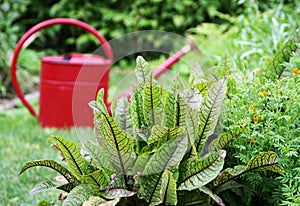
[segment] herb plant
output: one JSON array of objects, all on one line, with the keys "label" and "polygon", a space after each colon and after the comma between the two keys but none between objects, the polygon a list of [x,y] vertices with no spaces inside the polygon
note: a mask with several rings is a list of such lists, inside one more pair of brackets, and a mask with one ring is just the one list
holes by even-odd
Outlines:
[{"label": "herb plant", "polygon": [[[59,150],[68,167],[52,160],[45,160],[29,162],[22,167],[20,174],[32,167],[39,166],[48,167],[55,170],[63,176],[63,182],[46,181],[36,186],[31,193],[57,188],[67,193],[62,205],[200,205],[210,205],[213,201],[220,205],[225,205],[217,193],[233,186],[233,179],[250,171],[265,170],[282,173],[284,168],[277,162],[277,155],[273,152],[262,152],[254,156],[244,165],[239,165],[222,171],[226,154],[225,147],[232,140],[233,136],[231,130],[218,136],[216,132],[226,92],[227,76],[214,81],[208,81],[198,75],[193,76],[191,84],[193,89],[183,88],[179,80],[175,80],[170,90],[165,89],[154,79],[148,64],[142,57],[137,57],[136,74],[139,84],[133,91],[129,102],[126,98],[119,99],[111,117],[109,114],[103,100],[103,90],[99,91],[96,101],[90,103],[95,115],[95,132],[96,140],[85,143],[82,148],[75,143],[58,136],[54,136],[49,139],[55,149]],[[223,64],[219,66],[228,66]]]},{"label": "herb plant", "polygon": [[[236,204],[231,205],[239,205],[241,200],[247,205],[255,204],[272,205],[299,205],[300,201],[299,180],[300,175],[299,170],[300,166],[299,161],[300,141],[299,118],[300,110],[299,69],[300,65],[299,61],[300,57],[299,50],[299,30],[293,36],[286,41],[274,56],[266,61],[261,70],[255,70],[249,75],[234,79],[238,85],[230,95],[230,98],[225,102],[228,112],[224,124],[224,131],[231,131],[234,137],[232,142],[227,148],[228,153],[227,166],[238,164],[245,164],[254,155],[266,150],[271,150],[277,153],[279,156],[278,160],[284,168],[286,172],[280,176],[274,173],[257,173],[244,176],[236,181],[244,186],[248,190],[236,192]],[[226,191],[221,195],[226,196],[231,196],[233,192]],[[243,128],[241,131],[235,128]]]}]

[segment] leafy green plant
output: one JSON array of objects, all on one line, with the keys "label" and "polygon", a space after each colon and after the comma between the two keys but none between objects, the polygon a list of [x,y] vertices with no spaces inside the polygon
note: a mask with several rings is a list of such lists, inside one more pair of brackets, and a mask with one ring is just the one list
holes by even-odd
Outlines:
[{"label": "leafy green plant", "polygon": [[[284,63],[288,63],[293,55],[299,47],[300,39],[300,33],[298,29],[293,36],[287,40],[283,46],[276,53],[272,58],[267,61],[262,69],[262,78],[267,78],[272,80],[279,79],[283,76],[285,75],[287,68],[289,65]],[[290,77],[292,72],[288,72]]]},{"label": "leafy green plant", "polygon": [[56,188],[68,193],[62,205],[189,205],[193,204],[210,205],[213,199],[218,205],[224,205],[223,201],[214,191],[222,191],[226,189],[233,179],[250,171],[265,170],[282,173],[283,169],[277,161],[277,155],[273,152],[263,152],[255,156],[247,162],[246,166],[240,165],[232,169],[228,168],[222,171],[226,154],[225,147],[232,140],[233,136],[230,131],[218,137],[215,133],[226,92],[227,77],[223,77],[219,80],[207,81],[199,77],[194,77],[192,81],[193,89],[184,88],[178,78],[169,91],[162,87],[153,77],[152,71],[142,57],[137,57],[136,74],[139,84],[132,92],[130,102],[125,98],[120,98],[114,108],[113,116],[109,115],[103,100],[103,90],[99,91],[96,101],[90,103],[95,115],[95,129],[96,141],[89,141],[83,144],[83,149],[73,142],[57,136],[52,136],[49,140],[55,149],[59,150],[68,168],[57,162],[52,160],[33,161],[25,164],[21,170],[20,174],[32,167],[41,166],[51,168],[62,175],[64,182],[60,184],[54,181],[46,181],[33,188],[32,193]]},{"label": "leafy green plant", "polygon": [[[299,42],[297,32],[266,64],[261,71],[254,70],[250,76],[246,75],[236,80],[239,87],[236,87],[230,98],[226,103],[226,107],[229,111],[225,120],[225,131],[232,131],[234,137],[232,143],[228,147],[229,158],[227,162],[228,166],[247,163],[251,157],[265,150],[271,150],[277,153],[279,156],[278,160],[285,169],[286,172],[281,176],[268,173],[258,173],[243,176],[238,182],[247,185],[252,185],[248,189],[249,199],[248,204],[254,203],[260,203],[266,205],[295,205],[299,204],[299,150],[299,139],[300,135],[299,130],[300,96],[299,83],[299,59],[300,59],[298,46]],[[243,128],[241,130],[234,128]]]}]

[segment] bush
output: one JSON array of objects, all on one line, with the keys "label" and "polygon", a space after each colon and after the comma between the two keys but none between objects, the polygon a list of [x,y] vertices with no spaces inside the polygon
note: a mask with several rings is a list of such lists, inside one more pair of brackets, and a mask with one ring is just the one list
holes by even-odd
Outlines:
[{"label": "bush", "polygon": [[[250,198],[249,202],[267,205],[296,205],[300,203],[300,186],[299,182],[300,172],[300,164],[299,160],[300,150],[300,131],[299,127],[300,101],[299,75],[298,72],[300,55],[298,50],[288,61],[281,64],[281,68],[285,68],[284,73],[285,75],[279,79],[272,79],[271,75],[266,76],[263,72],[256,70],[249,75],[240,79],[236,79],[239,86],[235,88],[235,92],[231,93],[226,105],[228,112],[225,127],[225,131],[230,130],[231,132],[235,128],[244,128],[242,133],[236,132],[237,136],[229,146],[229,155],[231,164],[241,164],[247,162],[254,155],[266,150],[271,150],[276,152],[279,156],[279,160],[286,171],[282,176],[266,173],[257,173],[250,175],[245,175],[241,181],[253,189],[249,190]],[[276,55],[271,61],[277,59],[278,55]],[[273,76],[277,76],[274,70],[270,70],[275,73]]]},{"label": "bush", "polygon": [[[176,33],[182,35],[190,28],[194,27],[203,22],[211,22],[224,23],[223,19],[214,15],[216,11],[231,15],[238,15],[243,13],[248,5],[242,1],[238,2],[232,0],[228,1],[224,0],[218,1],[219,0],[175,1],[170,0],[164,1],[160,0],[140,1],[124,1],[120,0],[108,1],[89,1],[84,3],[79,0],[72,1],[65,0],[45,1],[32,2],[33,9],[27,11],[22,17],[29,20],[23,22],[28,28],[46,19],[58,17],[68,17],[84,21],[96,28],[108,39],[112,39],[131,32],[143,30],[158,30]],[[81,52],[86,51],[90,52],[90,48],[94,48],[99,44],[92,36],[78,29],[63,27],[49,29],[43,34],[48,36],[36,45],[40,46],[49,47],[54,47],[57,51],[66,52],[66,49],[72,51],[77,50]],[[260,1],[260,9],[266,9],[274,4],[268,2]],[[156,44],[160,41],[156,38],[152,44]],[[51,37],[52,41],[47,42]],[[32,19],[37,16],[39,18]]]},{"label": "bush", "polygon": [[9,0],[5,0],[0,3],[0,42],[1,40],[0,49],[0,96],[5,96],[12,92],[10,73],[10,62],[9,64],[10,57],[18,40],[19,36],[18,35],[20,31],[20,27],[14,23],[19,19],[20,15],[26,11],[26,8],[29,3],[29,0],[18,0],[13,2]]}]

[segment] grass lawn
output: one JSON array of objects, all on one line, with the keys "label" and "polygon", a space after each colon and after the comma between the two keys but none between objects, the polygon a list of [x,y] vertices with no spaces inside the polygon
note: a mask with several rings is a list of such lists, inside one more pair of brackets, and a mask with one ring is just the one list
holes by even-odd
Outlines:
[{"label": "grass lawn", "polygon": [[49,145],[46,141],[46,138],[54,134],[69,137],[74,137],[74,131],[58,131],[54,129],[42,129],[37,125],[37,120],[26,111],[24,107],[20,109],[6,112],[0,116],[0,146],[1,144],[0,157],[1,161],[0,164],[1,172],[0,179],[1,185],[0,189],[1,197],[1,205],[37,205],[40,199],[45,199],[52,200],[59,194],[56,192],[52,192],[42,193],[34,195],[30,195],[29,192],[36,184],[48,178],[51,179],[56,175],[51,170],[43,168],[32,169],[20,176],[18,174],[24,163],[38,159],[56,159],[57,153],[51,149]]}]

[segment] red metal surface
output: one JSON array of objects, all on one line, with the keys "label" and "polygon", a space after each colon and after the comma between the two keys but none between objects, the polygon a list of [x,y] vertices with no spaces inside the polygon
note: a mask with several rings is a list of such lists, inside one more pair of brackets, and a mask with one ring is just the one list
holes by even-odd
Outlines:
[{"label": "red metal surface", "polygon": [[[71,113],[66,112],[66,108],[73,106],[72,98],[75,82],[79,87],[83,86],[85,89],[87,84],[91,87],[99,86],[96,88],[103,87],[107,90],[108,84],[108,80],[109,68],[113,59],[113,53],[110,46],[106,40],[96,29],[81,21],[65,18],[58,18],[45,21],[38,24],[25,33],[23,37],[19,41],[14,52],[11,69],[12,82],[16,92],[23,104],[27,107],[31,114],[39,118],[40,123],[44,126],[64,127],[72,126],[73,117],[68,116]],[[63,57],[46,57],[42,58],[42,62],[40,98],[40,114],[38,114],[25,98],[19,86],[16,74],[16,68],[18,57],[23,45],[29,37],[38,31],[46,27],[48,27],[55,24],[65,24],[77,26],[93,34],[98,39],[101,44],[105,54],[109,58],[107,59],[97,57],[99,60],[93,63],[89,60],[87,64],[86,61],[89,57],[82,55],[76,55],[68,62],[61,59]],[[77,84],[76,79],[80,69],[83,65],[84,64],[88,71],[91,71],[90,75],[99,78],[91,81],[90,81],[87,76],[82,78],[83,82]],[[84,95],[82,98],[87,98],[82,102],[90,101],[91,95],[89,96]],[[89,125],[93,118],[87,123],[83,121],[83,126]],[[62,110],[56,110],[56,107],[62,107]],[[67,115],[69,121],[65,122],[65,119]],[[62,119],[60,123],[56,122]],[[95,73],[97,70],[97,76]],[[95,94],[93,94],[94,99]]]},{"label": "red metal surface", "polygon": [[[71,54],[72,58],[69,60],[64,60],[62,56],[49,56],[41,58],[42,64],[40,90],[40,101],[39,122],[42,127],[49,127],[66,128],[74,126],[87,127],[93,127],[93,111],[88,105],[89,102],[95,99],[97,92],[101,87],[108,91],[109,74],[111,61],[102,57],[103,56],[94,55],[91,57],[85,55],[75,54]],[[107,98],[107,91],[104,97],[106,104]],[[85,75],[81,72],[84,70]]]}]

